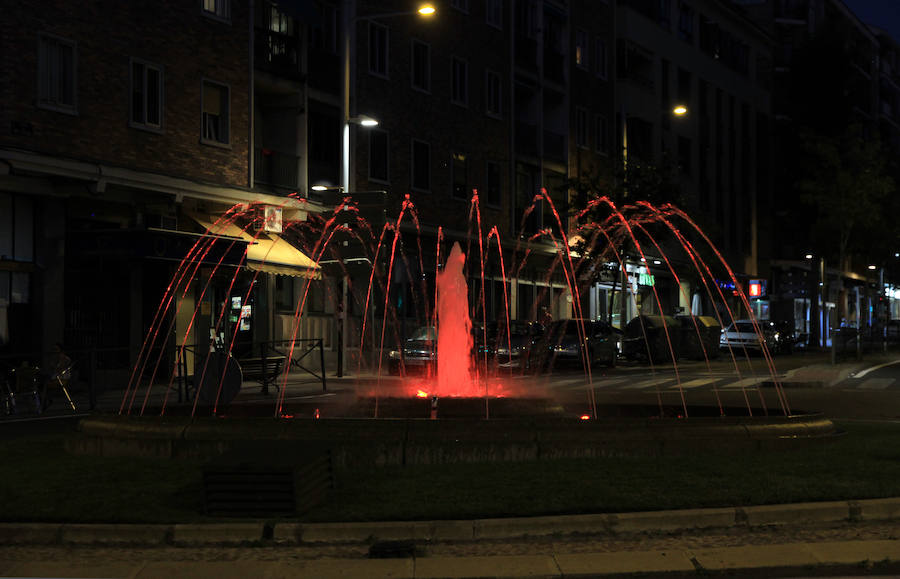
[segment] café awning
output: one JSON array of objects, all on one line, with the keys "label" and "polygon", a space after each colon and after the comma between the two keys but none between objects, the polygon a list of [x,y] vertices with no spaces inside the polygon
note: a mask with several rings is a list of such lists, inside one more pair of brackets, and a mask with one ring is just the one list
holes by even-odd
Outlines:
[{"label": "caf\u00e9 awning", "polygon": [[233,223],[216,223],[216,219],[209,216],[191,214],[191,217],[211,234],[240,238],[248,243],[246,267],[251,270],[310,279],[321,279],[321,269],[318,264],[279,235],[271,232],[260,232],[258,236],[243,230]]}]

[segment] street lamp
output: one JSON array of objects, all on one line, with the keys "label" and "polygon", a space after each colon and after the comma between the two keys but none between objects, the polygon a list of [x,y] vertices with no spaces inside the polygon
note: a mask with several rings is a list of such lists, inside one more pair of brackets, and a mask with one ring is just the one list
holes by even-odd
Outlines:
[{"label": "street lamp", "polygon": [[350,145],[350,124],[359,124],[366,127],[376,126],[379,121],[362,115],[356,118],[351,117],[350,108],[351,82],[351,54],[355,52],[355,43],[351,42],[354,30],[354,24],[361,20],[378,20],[393,17],[415,15],[428,19],[436,13],[435,7],[429,3],[422,4],[416,10],[365,15],[352,15],[355,0],[343,0],[343,33],[344,37],[343,72],[343,91],[342,122],[343,126],[341,168],[341,185],[347,193],[351,190],[350,175],[351,170]]},{"label": "street lamp", "polygon": [[686,106],[679,104],[673,108],[672,113],[677,116],[683,116],[687,114],[688,110]]},{"label": "street lamp", "polygon": [[[342,143],[340,188],[344,195],[352,191],[350,182],[351,166],[350,135],[350,124],[358,124],[365,127],[378,126],[378,120],[364,115],[352,118],[350,108],[351,86],[351,55],[355,50],[355,43],[351,42],[354,31],[354,25],[361,20],[376,20],[393,17],[415,15],[428,19],[437,12],[432,4],[422,4],[414,11],[408,11],[362,15],[353,15],[355,11],[355,0],[343,0],[343,33],[344,37],[343,58],[342,131]],[[343,356],[344,342],[343,337],[349,334],[348,307],[349,280],[346,273],[342,279],[340,299],[341,313],[339,322],[337,374],[340,378],[344,373],[345,356]]]}]

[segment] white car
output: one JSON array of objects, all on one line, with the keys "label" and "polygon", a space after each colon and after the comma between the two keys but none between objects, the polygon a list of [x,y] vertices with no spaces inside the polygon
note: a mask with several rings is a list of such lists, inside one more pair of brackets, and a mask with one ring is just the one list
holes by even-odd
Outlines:
[{"label": "white car", "polygon": [[781,334],[776,327],[774,323],[766,321],[756,321],[760,333],[758,333],[752,320],[737,320],[723,329],[720,336],[719,345],[721,349],[734,348],[739,349],[744,348],[758,352],[762,350],[761,344],[763,340],[771,353],[782,351],[788,337]]}]

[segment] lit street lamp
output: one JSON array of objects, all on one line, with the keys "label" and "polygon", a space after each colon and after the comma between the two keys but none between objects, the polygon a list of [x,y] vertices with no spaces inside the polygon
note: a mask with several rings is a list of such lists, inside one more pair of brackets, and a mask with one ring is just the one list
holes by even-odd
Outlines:
[{"label": "lit street lamp", "polygon": [[[416,10],[364,15],[355,15],[355,0],[342,0],[344,45],[343,49],[342,142],[340,188],[345,195],[353,191],[350,180],[351,167],[350,124],[358,124],[365,127],[378,126],[378,120],[364,115],[352,117],[350,109],[351,85],[351,55],[355,55],[354,26],[360,20],[377,20],[394,17],[416,15],[426,18],[433,16],[437,11],[432,4],[421,4]],[[347,335],[349,330],[348,313],[348,300],[349,284],[346,274],[342,279],[340,328],[338,334],[338,347],[337,376],[343,376],[345,362],[343,337]]]}]

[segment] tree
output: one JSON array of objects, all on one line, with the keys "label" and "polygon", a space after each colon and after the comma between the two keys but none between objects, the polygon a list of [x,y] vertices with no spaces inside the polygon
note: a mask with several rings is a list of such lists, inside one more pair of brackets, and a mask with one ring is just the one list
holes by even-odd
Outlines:
[{"label": "tree", "polygon": [[897,238],[898,228],[885,210],[890,202],[895,183],[887,173],[886,162],[877,139],[867,139],[859,126],[852,125],[842,135],[826,136],[807,129],[800,132],[800,175],[797,181],[797,188],[801,195],[801,200],[812,213],[814,234],[819,248],[832,254],[832,259],[836,257],[841,267],[846,267],[848,256],[861,253],[871,255],[876,251],[883,251],[885,242],[894,242]]}]

